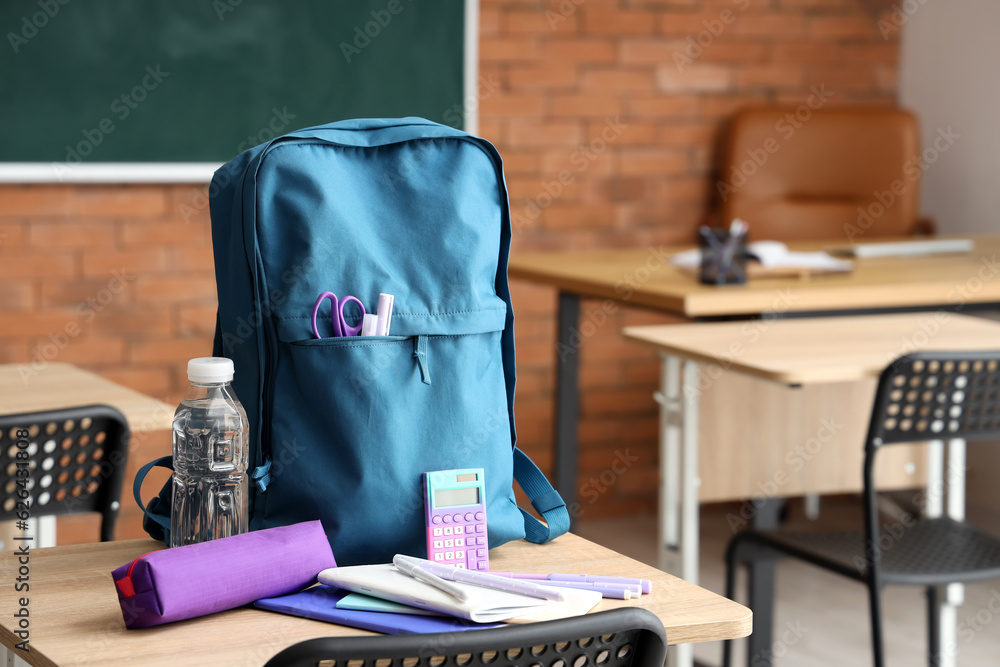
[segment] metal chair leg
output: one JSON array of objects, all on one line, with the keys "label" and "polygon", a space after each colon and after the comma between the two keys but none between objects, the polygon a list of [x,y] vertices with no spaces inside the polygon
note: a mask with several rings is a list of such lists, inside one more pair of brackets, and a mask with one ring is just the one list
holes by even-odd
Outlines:
[{"label": "metal chair leg", "polygon": [[940,589],[930,585],[926,590],[928,609],[928,663],[929,667],[937,667],[942,664],[941,648]]},{"label": "metal chair leg", "polygon": [[884,650],[882,620],[881,597],[881,588],[873,582],[868,582],[868,588],[870,609],[871,635],[874,667],[884,667]]}]

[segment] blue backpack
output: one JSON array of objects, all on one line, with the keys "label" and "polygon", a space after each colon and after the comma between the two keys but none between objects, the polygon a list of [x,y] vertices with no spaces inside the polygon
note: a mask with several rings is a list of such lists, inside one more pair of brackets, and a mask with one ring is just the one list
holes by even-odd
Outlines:
[{"label": "blue backpack", "polygon": [[[351,120],[300,130],[245,151],[217,171],[210,187],[212,229],[219,305],[214,354],[234,359],[236,371],[233,386],[249,417],[251,458],[251,530],[321,519],[339,564],[389,562],[395,553],[425,554],[423,471],[461,468],[485,469],[489,547],[522,538],[541,544],[567,531],[570,521],[564,502],[529,458],[516,447],[513,406],[515,379],[513,316],[507,276],[511,230],[507,195],[500,156],[490,142],[420,118]],[[313,305],[323,291],[355,296],[373,313],[380,293],[395,295],[390,335],[317,338],[312,333]],[[146,530],[159,539],[168,530],[170,482],[147,510]],[[517,506],[512,486],[515,477],[546,524]],[[136,479],[136,495],[146,470],[164,461],[149,463]],[[350,325],[359,324],[353,308],[344,310]]]}]

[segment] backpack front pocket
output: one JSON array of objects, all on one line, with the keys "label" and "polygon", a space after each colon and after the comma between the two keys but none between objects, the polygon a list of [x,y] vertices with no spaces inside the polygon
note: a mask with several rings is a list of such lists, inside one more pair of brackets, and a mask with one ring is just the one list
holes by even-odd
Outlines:
[{"label": "backpack front pocket", "polygon": [[322,519],[339,563],[389,562],[396,553],[422,554],[424,550],[424,500],[420,472],[482,466],[486,474],[490,542],[498,544],[522,535],[511,534],[510,524],[523,525],[512,492],[511,434],[500,345],[501,331],[474,334],[421,336],[350,337],[278,342],[273,386],[282,388],[271,397],[271,433],[282,433],[281,440],[270,439],[271,479],[264,511],[263,526],[277,525],[314,518]]}]

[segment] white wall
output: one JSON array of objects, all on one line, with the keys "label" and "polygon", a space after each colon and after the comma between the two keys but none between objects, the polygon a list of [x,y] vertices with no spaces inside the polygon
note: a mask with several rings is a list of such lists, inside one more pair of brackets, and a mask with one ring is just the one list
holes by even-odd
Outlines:
[{"label": "white wall", "polygon": [[925,171],[922,186],[922,211],[936,220],[940,233],[1000,232],[1000,3],[996,0],[907,0],[899,4],[913,9],[902,26],[900,105],[916,112],[921,122],[924,146],[929,147],[941,129],[951,128],[961,137]]},{"label": "white wall", "polygon": [[[1000,0],[906,0],[898,4],[909,10],[902,31],[900,104],[916,113],[920,119],[925,150],[932,146],[940,130],[951,130],[961,136],[928,167],[923,175],[921,201],[922,213],[935,219],[940,234],[1000,232]],[[970,445],[969,458],[968,498],[971,507],[978,505],[1000,512],[1000,445],[990,447]]]}]

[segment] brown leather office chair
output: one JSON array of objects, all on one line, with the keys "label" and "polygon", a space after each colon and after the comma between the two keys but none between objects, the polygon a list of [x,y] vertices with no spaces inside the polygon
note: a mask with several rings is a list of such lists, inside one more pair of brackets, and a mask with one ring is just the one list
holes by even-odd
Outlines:
[{"label": "brown leather office chair", "polygon": [[910,112],[893,108],[863,107],[813,110],[805,105],[795,107],[747,108],[736,114],[721,147],[721,167],[716,187],[723,226],[738,217],[748,221],[752,240],[775,239],[784,241],[843,238],[847,241],[932,232],[928,222],[919,220],[920,144],[918,122]]}]

